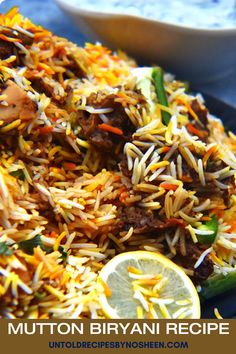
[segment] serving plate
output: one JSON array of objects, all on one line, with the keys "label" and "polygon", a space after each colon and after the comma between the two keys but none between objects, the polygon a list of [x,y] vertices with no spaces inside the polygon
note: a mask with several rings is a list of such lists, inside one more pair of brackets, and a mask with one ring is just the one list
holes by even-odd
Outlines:
[{"label": "serving plate", "polygon": [[115,50],[118,48],[123,50],[142,64],[151,65],[157,63],[166,69],[166,71],[173,72],[181,79],[188,80],[195,83],[214,81],[232,73],[236,63],[236,27],[227,29],[222,28],[212,29],[208,29],[176,25],[136,15],[128,15],[124,13],[106,12],[99,5],[93,10],[86,8],[86,5],[79,2],[77,4],[64,0],[54,0],[66,14],[72,18],[89,40],[94,41],[99,40],[110,48]]},{"label": "serving plate", "polygon": [[201,91],[202,94],[205,100],[206,106],[211,114],[214,115],[222,120],[224,124],[225,129],[230,130],[231,130],[236,133],[236,108],[215,97],[212,96]]},{"label": "serving plate", "polygon": [[[229,291],[204,302],[201,307],[202,314],[202,318],[215,318],[214,312],[214,308],[218,308],[219,311],[223,318],[236,318],[236,287]],[[210,95],[203,93],[203,96],[205,100],[205,103],[211,114],[212,114],[219,118],[223,121],[225,128],[229,130],[236,131],[236,126],[235,122],[236,114],[236,109],[228,104]]]},{"label": "serving plate", "polygon": [[234,289],[216,297],[212,299],[205,301],[201,306],[201,318],[209,319],[211,318],[215,318],[214,312],[214,308],[218,309],[223,318],[236,318],[236,288],[234,288]]}]

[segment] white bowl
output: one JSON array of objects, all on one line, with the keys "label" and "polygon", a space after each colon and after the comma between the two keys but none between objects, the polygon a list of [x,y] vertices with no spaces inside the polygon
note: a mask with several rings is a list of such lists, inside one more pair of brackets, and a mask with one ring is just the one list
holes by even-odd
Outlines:
[{"label": "white bowl", "polygon": [[163,66],[166,70],[175,74],[180,78],[191,81],[194,83],[201,83],[216,80],[231,73],[235,67],[236,63],[236,27],[231,29],[201,29],[170,24],[155,20],[151,20],[144,17],[98,11],[92,11],[69,3],[68,0],[55,0],[62,10],[72,18],[89,40],[94,41],[100,41],[114,50],[121,49],[137,60],[142,65],[157,64]]}]

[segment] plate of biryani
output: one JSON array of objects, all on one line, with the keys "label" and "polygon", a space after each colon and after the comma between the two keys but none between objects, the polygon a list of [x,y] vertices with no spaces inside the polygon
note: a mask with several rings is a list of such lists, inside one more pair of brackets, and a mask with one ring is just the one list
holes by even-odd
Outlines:
[{"label": "plate of biryani", "polygon": [[[200,318],[200,307],[204,308],[204,302],[236,287],[236,192],[235,185],[236,163],[236,135],[224,128],[222,121],[211,114],[205,105],[203,95],[190,93],[187,83],[179,81],[159,67],[140,67],[122,52],[113,53],[100,44],[86,43],[83,48],[42,28],[21,15],[16,7],[0,16],[0,318],[48,319],[53,318],[149,318]],[[216,308],[215,315],[221,317]]]}]

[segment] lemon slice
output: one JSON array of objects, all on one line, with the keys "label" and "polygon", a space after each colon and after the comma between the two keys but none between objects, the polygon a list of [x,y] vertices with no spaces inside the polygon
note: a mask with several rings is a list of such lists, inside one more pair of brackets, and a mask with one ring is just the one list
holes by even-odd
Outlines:
[{"label": "lemon slice", "polygon": [[99,296],[100,304],[104,313],[108,318],[117,319],[128,319],[147,318],[151,319],[158,318],[169,318],[200,319],[200,301],[196,290],[192,282],[182,269],[166,257],[158,253],[143,251],[135,251],[120,254],[116,256],[105,265],[100,272],[98,280],[100,284],[101,292]]}]

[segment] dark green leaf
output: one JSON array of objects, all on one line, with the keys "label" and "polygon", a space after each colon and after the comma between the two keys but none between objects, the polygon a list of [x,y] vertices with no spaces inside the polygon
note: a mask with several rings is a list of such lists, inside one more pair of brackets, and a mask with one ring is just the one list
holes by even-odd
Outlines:
[{"label": "dark green leaf", "polygon": [[6,242],[0,242],[0,255],[9,256],[11,256],[13,254],[13,250],[8,246]]},{"label": "dark green leaf", "polygon": [[54,250],[50,247],[48,246],[41,245],[42,250],[46,252],[46,254],[50,253]]}]

